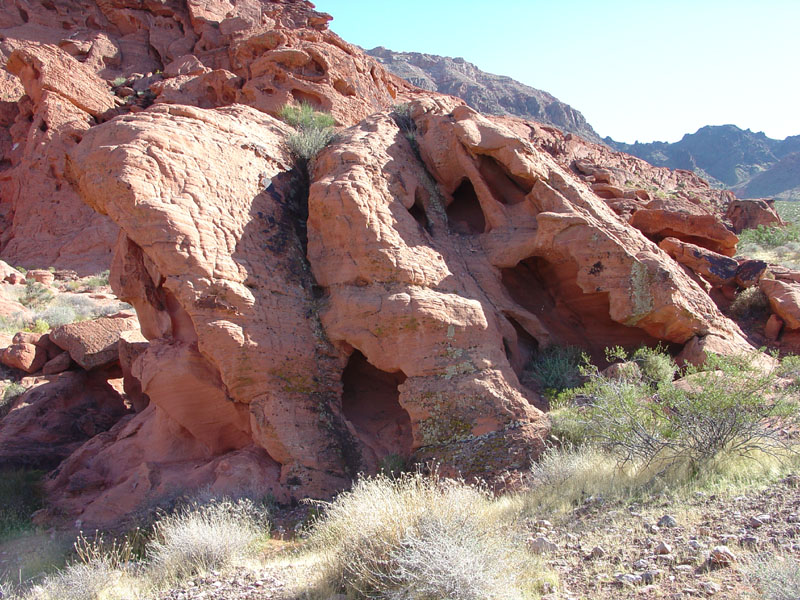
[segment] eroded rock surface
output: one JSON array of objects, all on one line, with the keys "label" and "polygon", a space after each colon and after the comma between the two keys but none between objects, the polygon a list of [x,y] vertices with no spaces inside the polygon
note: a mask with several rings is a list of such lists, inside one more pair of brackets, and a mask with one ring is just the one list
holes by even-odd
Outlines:
[{"label": "eroded rock surface", "polygon": [[239,103],[275,115],[284,104],[305,102],[332,113],[339,124],[348,125],[396,101],[398,94],[411,90],[411,85],[389,73],[362,52],[328,30],[330,16],[314,11],[311,3],[300,0],[227,2],[143,3],[134,0],[109,3],[75,0],[55,3],[37,0],[22,3],[12,2],[0,9],[0,63],[12,75],[0,80],[0,224],[0,256],[17,266],[71,268],[84,275],[108,269],[118,228],[107,218],[93,211],[80,200],[65,175],[65,155],[91,126],[155,103],[183,103],[209,108]]},{"label": "eroded rock surface", "polygon": [[[0,136],[0,218],[5,219],[0,254],[15,264],[57,265],[83,270],[111,265],[110,282],[117,296],[135,306],[141,337],[124,318],[64,326],[51,337],[69,356],[45,350],[54,370],[73,366],[92,371],[66,371],[55,381],[91,380],[128,406],[80,437],[51,441],[49,424],[38,435],[66,457],[47,482],[51,513],[99,527],[202,487],[214,493],[268,492],[280,501],[330,496],[393,457],[441,461],[443,472],[488,477],[526,465],[541,452],[548,428],[544,399],[520,382],[525,364],[549,344],[576,344],[599,358],[606,346],[665,343],[689,362],[702,362],[706,351],[737,353],[752,350],[736,325],[721,314],[696,275],[720,254],[728,270],[737,238],[719,216],[727,197],[690,173],[646,168],[641,161],[519,119],[482,116],[456,99],[414,90],[326,29],[329,18],[302,1],[195,2],[151,5],[122,0],[114,5],[73,3],[55,10],[37,2],[1,23],[0,54],[12,73],[0,111],[9,134]],[[273,117],[287,101],[330,111],[340,128],[336,140],[305,169],[296,167],[285,140],[295,130]],[[657,245],[670,236],[699,249],[691,266],[680,265]],[[31,426],[30,411],[0,425],[0,435]],[[62,425],[60,405],[56,399],[43,414]],[[408,102],[410,121],[390,111],[399,102]]]}]

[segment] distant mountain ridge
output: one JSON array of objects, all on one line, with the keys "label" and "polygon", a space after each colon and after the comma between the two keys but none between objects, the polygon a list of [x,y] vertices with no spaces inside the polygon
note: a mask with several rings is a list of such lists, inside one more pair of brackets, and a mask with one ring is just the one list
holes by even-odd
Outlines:
[{"label": "distant mountain ridge", "polygon": [[511,115],[552,125],[564,131],[574,133],[592,142],[604,143],[580,112],[546,92],[523,84],[509,77],[484,72],[475,65],[461,58],[453,58],[413,52],[395,52],[384,47],[377,47],[365,52],[381,62],[383,66],[396,75],[423,89],[452,95],[463,99],[468,105],[484,113],[498,115]]},{"label": "distant mountain ridge", "polygon": [[659,142],[626,144],[607,137],[604,142],[615,149],[641,158],[654,165],[694,171],[710,181],[714,186],[730,188],[741,198],[771,197],[789,200],[800,200],[800,135],[778,140],[767,137],[764,133],[741,129],[734,125],[704,126],[693,134],[686,134],[680,141],[673,143]]},{"label": "distant mountain ridge", "polygon": [[485,72],[462,58],[452,58],[413,52],[395,52],[383,47],[365,51],[396,75],[421,88],[460,97],[475,109],[489,114],[514,116],[547,124],[578,135],[589,141],[604,144],[616,150],[644,159],[654,165],[692,171],[707,179],[713,186],[732,189],[740,198],[771,197],[790,200],[800,200],[800,134],[781,140],[769,138],[763,133],[744,130],[734,125],[706,126],[674,143],[658,142],[629,144],[600,137],[580,112],[546,92],[526,85],[509,77]]}]

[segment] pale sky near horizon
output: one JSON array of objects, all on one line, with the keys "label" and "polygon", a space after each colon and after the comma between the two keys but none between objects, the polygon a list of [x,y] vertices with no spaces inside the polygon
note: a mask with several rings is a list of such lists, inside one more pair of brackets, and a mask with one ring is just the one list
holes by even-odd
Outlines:
[{"label": "pale sky near horizon", "polygon": [[780,139],[800,133],[800,0],[604,0],[507,0],[500,2],[465,0],[315,0],[317,9],[335,16],[329,27],[347,41],[369,49],[380,45],[396,51],[413,51],[463,58],[487,72],[506,75],[551,94],[580,111],[599,134],[624,142],[675,141],[705,125],[733,124]]}]

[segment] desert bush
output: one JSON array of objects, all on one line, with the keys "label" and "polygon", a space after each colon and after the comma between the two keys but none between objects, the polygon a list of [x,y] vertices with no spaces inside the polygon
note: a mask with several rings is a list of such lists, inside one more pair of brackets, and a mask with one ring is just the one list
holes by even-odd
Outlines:
[{"label": "desert bush", "polygon": [[109,270],[106,270],[94,276],[92,276],[82,280],[82,285],[85,289],[92,290],[96,289],[100,287],[104,287],[109,285],[109,278],[110,274]]},{"label": "desert bush", "polygon": [[138,589],[138,581],[125,570],[113,567],[107,560],[99,559],[88,563],[78,562],[69,565],[53,574],[47,576],[24,596],[25,600],[133,600],[139,598]]},{"label": "desert bush", "polygon": [[53,300],[54,296],[53,292],[44,285],[33,280],[28,280],[25,285],[25,289],[19,298],[19,302],[25,306],[34,310],[42,308],[48,304]]},{"label": "desert bush", "polygon": [[768,299],[764,293],[757,287],[752,287],[741,291],[730,305],[730,312],[734,317],[743,318],[761,317],[766,315],[770,308]]},{"label": "desert bush", "polygon": [[60,306],[50,306],[40,313],[37,313],[37,320],[41,320],[47,324],[49,328],[55,328],[73,322],[77,319],[77,315],[75,311],[68,306],[58,305]]},{"label": "desert bush", "polygon": [[724,453],[741,456],[756,453],[778,454],[792,451],[791,441],[781,432],[782,428],[800,424],[795,403],[789,398],[794,386],[782,387],[778,385],[776,371],[767,371],[753,364],[753,357],[721,357],[710,355],[702,370],[690,367],[681,386],[665,380],[655,385],[642,380],[612,379],[605,377],[595,368],[588,366],[584,371],[591,380],[575,394],[588,399],[584,407],[572,408],[581,414],[584,437],[619,457],[620,462],[663,460],[667,458],[674,464],[686,461],[694,471]]},{"label": "desert bush", "polygon": [[0,401],[0,417],[5,416],[9,412],[11,405],[15,399],[26,391],[26,387],[17,382],[13,382],[8,384],[3,391],[2,398]]},{"label": "desert bush", "polygon": [[757,245],[763,248],[773,249],[782,246],[795,242],[800,242],[800,224],[796,223],[790,223],[783,227],[767,227],[761,224],[757,228],[744,230],[739,235],[739,246]]},{"label": "desert bush", "polygon": [[536,387],[552,396],[563,390],[580,386],[583,382],[580,367],[582,359],[582,353],[579,348],[572,346],[565,346],[551,345],[541,350],[525,367],[524,379],[533,383]]},{"label": "desert bush", "polygon": [[15,536],[31,527],[31,515],[42,506],[40,484],[43,473],[39,471],[19,470],[3,470],[0,474],[0,540]]},{"label": "desert bush", "polygon": [[266,514],[251,501],[244,499],[235,501],[215,500],[203,505],[193,504],[179,508],[172,513],[163,515],[153,524],[153,537],[146,545],[146,552],[154,577],[159,580],[173,580],[212,570],[222,569],[247,556],[254,550],[254,543],[268,531]]},{"label": "desert bush", "polygon": [[304,164],[312,159],[327,145],[332,141],[335,135],[334,127],[335,121],[330,114],[317,111],[308,103],[302,103],[298,106],[284,105],[279,112],[280,118],[297,129],[297,132],[288,136],[287,143],[291,153]]},{"label": "desert bush", "polygon": [[279,117],[288,124],[296,128],[304,130],[313,129],[321,129],[332,128],[335,124],[335,120],[330,114],[315,110],[313,106],[305,101],[298,106],[286,104],[279,110]]},{"label": "desert bush", "polygon": [[290,150],[294,156],[307,161],[313,158],[326,146],[331,142],[335,135],[334,130],[330,128],[320,129],[313,128],[301,130],[289,136],[287,142]]},{"label": "desert bush", "polygon": [[499,518],[490,493],[480,486],[413,473],[391,478],[383,475],[358,481],[350,491],[342,493],[331,503],[323,503],[324,512],[313,524],[309,533],[309,544],[326,556],[325,577],[334,588],[362,597],[396,599],[448,598],[459,599],[522,598],[538,584],[536,578],[544,575],[513,533]]},{"label": "desert bush", "polygon": [[797,600],[800,596],[800,564],[792,557],[783,557],[770,554],[759,557],[744,566],[743,571],[746,577],[760,593],[763,600]]}]

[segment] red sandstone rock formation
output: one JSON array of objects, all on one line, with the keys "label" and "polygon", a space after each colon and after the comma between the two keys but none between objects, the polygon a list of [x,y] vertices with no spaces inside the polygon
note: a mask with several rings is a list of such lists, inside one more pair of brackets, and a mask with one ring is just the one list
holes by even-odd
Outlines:
[{"label": "red sandstone rock formation", "polygon": [[[0,120],[13,125],[0,140],[0,214],[8,225],[0,238],[0,254],[15,264],[64,265],[83,272],[111,265],[111,284],[118,296],[134,305],[145,341],[119,334],[121,327],[106,327],[94,342],[81,333],[87,326],[68,326],[53,337],[78,365],[116,390],[104,405],[114,405],[124,389],[136,411],[90,439],[63,461],[48,482],[52,511],[97,526],[202,486],[214,492],[269,491],[280,500],[331,495],[391,455],[442,461],[445,471],[477,476],[525,466],[540,452],[547,427],[542,398],[519,382],[524,365],[538,349],[553,343],[580,345],[599,357],[606,346],[667,343],[686,360],[701,361],[705,351],[740,352],[751,350],[735,323],[726,319],[687,267],[701,272],[710,259],[681,266],[656,244],[668,236],[728,256],[737,240],[718,216],[725,197],[691,174],[672,172],[521,120],[483,117],[453,98],[417,92],[326,29],[328,18],[301,0],[149,4],[121,0],[111,3],[31,3],[2,12],[0,53],[17,80],[8,77]],[[303,101],[330,112],[344,129],[310,166],[310,183],[294,167],[285,142],[292,129],[273,117],[284,103]],[[409,130],[402,130],[389,110],[393,102],[413,100]],[[17,410],[11,427],[0,421],[0,436],[30,425]],[[123,381],[103,375],[102,365],[119,359]],[[74,437],[57,445],[73,450]]]},{"label": "red sandstone rock formation", "polygon": [[747,200],[733,199],[728,205],[726,213],[726,217],[732,224],[734,231],[738,233],[745,229],[755,228],[760,225],[767,226],[783,226],[785,224],[777,213],[774,207],[774,200],[766,199]]},{"label": "red sandstone rock formation", "polygon": [[274,115],[287,102],[305,102],[332,113],[340,125],[351,125],[374,111],[391,105],[399,93],[412,88],[326,28],[330,16],[311,10],[311,4],[301,0],[262,1],[169,3],[155,5],[125,0],[113,3],[78,0],[57,3],[38,1],[8,4],[0,15],[0,62],[13,76],[0,80],[0,226],[0,254],[12,263],[30,267],[60,266],[87,274],[108,268],[117,227],[81,202],[64,175],[64,156],[91,126],[151,103],[184,103],[208,108],[242,103]]}]

